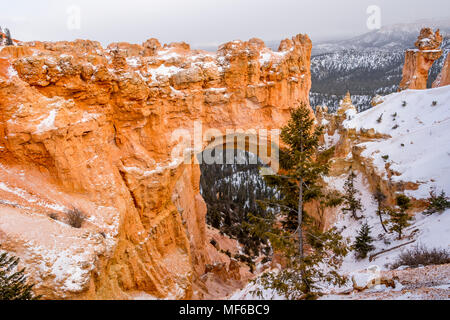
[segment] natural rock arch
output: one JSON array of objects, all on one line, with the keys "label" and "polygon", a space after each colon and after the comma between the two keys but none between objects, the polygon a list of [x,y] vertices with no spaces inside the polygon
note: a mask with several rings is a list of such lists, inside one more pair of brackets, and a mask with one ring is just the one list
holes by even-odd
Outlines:
[{"label": "natural rock arch", "polygon": [[[4,232],[9,251],[19,253],[35,279],[41,279],[37,291],[49,298],[125,298],[138,291],[144,291],[157,297],[192,298],[192,284],[201,276],[211,259],[205,249],[206,245],[204,216],[206,208],[198,191],[199,169],[196,165],[173,162],[170,155],[177,142],[171,139],[173,132],[181,128],[195,136],[194,122],[200,120],[205,130],[213,128],[219,130],[280,129],[289,118],[290,110],[302,103],[309,104],[311,42],[307,36],[300,35],[282,42],[278,52],[271,52],[261,40],[235,41],[222,45],[216,54],[192,50],[185,44],[171,44],[163,47],[154,39],[141,45],[111,44],[106,51],[98,42],[78,40],[74,42],[34,42],[0,51],[0,162],[5,170],[1,171],[12,187],[18,186],[42,201],[26,204],[43,218],[31,219],[18,207],[6,209],[23,218],[30,232],[14,233],[14,227]],[[87,213],[86,225],[80,230],[63,227],[46,218],[47,211],[36,203],[58,203],[63,208],[59,215],[64,218],[64,208],[78,207]],[[58,247],[48,244],[45,238],[68,233],[73,239],[70,245]],[[55,279],[57,265],[64,255],[69,270],[77,270],[82,275],[74,280],[72,272],[60,272]],[[15,181],[13,167],[37,183]],[[43,258],[49,266],[43,271],[35,267]],[[47,234],[32,236],[37,228],[49,230]],[[12,213],[0,216],[9,224]],[[31,241],[36,241],[36,247],[23,246]],[[40,255],[33,254],[39,246]]]},{"label": "natural rock arch", "polygon": [[264,130],[264,134],[244,133],[240,133],[230,134],[223,136],[218,139],[211,142],[202,151],[203,155],[205,151],[209,151],[219,147],[224,150],[229,149],[238,149],[252,153],[258,157],[267,167],[261,173],[262,175],[271,174],[278,172],[279,166],[279,130],[275,129],[268,132]]}]

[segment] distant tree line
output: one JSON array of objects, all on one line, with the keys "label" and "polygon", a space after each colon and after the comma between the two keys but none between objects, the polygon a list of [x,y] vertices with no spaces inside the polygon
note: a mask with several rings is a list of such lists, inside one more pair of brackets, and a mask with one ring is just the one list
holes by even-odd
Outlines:
[{"label": "distant tree line", "polygon": [[[363,111],[370,107],[370,102],[375,95],[386,95],[397,91],[401,80],[405,54],[404,50],[383,51],[385,50],[372,51],[342,50],[344,51],[333,52],[318,55],[311,57],[311,77],[312,83],[310,99],[310,104],[314,107],[318,105],[327,105],[331,113],[335,112],[339,106],[339,102],[349,89],[352,94],[353,102],[359,112]],[[441,71],[446,58],[450,50],[450,38],[445,38],[442,45],[442,49],[444,53],[433,65],[430,70],[427,87],[430,87]]]}]

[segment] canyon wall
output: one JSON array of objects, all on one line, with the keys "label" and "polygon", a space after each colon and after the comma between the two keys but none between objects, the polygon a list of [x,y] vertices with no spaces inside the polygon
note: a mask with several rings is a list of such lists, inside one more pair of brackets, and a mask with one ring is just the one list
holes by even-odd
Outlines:
[{"label": "canyon wall", "polygon": [[[193,51],[186,43],[175,43],[163,46],[154,38],[142,44],[114,43],[104,49],[98,42],[79,40],[72,42],[30,42],[14,47],[5,47],[0,53],[0,195],[0,249],[17,254],[36,284],[36,292],[47,298],[104,298],[131,298],[143,292],[157,298],[201,298],[204,294],[192,288],[209,289],[202,284],[202,276],[221,260],[209,242],[205,221],[206,207],[199,193],[199,164],[187,164],[171,154],[180,143],[172,134],[181,128],[194,138],[194,121],[201,122],[204,131],[212,127],[223,132],[227,129],[280,129],[289,118],[290,110],[303,102],[309,105],[311,40],[303,34],[282,41],[278,52],[271,52],[260,39],[230,42],[222,45],[216,53]],[[85,217],[81,228],[74,228],[67,224],[73,209],[81,210]],[[201,139],[202,148],[209,142]]]}]

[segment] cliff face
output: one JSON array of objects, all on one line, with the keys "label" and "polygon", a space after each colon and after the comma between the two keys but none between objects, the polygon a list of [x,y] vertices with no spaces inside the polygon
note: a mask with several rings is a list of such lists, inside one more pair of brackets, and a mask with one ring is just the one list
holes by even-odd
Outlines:
[{"label": "cliff face", "polygon": [[[280,128],[288,120],[290,109],[302,102],[309,103],[311,42],[307,36],[300,35],[282,42],[278,52],[272,52],[258,39],[226,43],[215,53],[191,50],[187,44],[179,43],[162,46],[153,38],[140,45],[121,43],[112,44],[105,50],[96,42],[78,40],[74,42],[34,42],[15,47],[5,47],[0,53],[0,181],[0,241],[2,248],[19,256],[33,279],[38,282],[37,292],[49,298],[128,298],[141,291],[157,297],[179,298],[202,297],[193,293],[193,283],[201,283],[201,277],[220,260],[209,243],[205,223],[206,207],[199,193],[199,169],[197,164],[186,164],[170,156],[178,141],[172,139],[172,132],[181,128],[193,133],[194,121],[201,121],[204,130],[214,128],[223,132],[227,129]],[[72,228],[67,223],[67,211],[74,208],[84,211],[85,219],[81,228]],[[229,272],[237,268],[230,263]]]},{"label": "cliff face", "polygon": [[437,78],[433,83],[433,88],[445,86],[450,85],[450,55],[447,55],[447,57],[444,63],[444,65],[440,73]]},{"label": "cliff face", "polygon": [[400,90],[411,89],[426,89],[427,87],[428,73],[435,60],[439,59],[442,55],[442,51],[440,48],[442,41],[442,37],[438,29],[435,34],[430,28],[423,28],[415,45],[417,49],[407,50],[405,57],[405,61],[402,80],[399,87]]}]

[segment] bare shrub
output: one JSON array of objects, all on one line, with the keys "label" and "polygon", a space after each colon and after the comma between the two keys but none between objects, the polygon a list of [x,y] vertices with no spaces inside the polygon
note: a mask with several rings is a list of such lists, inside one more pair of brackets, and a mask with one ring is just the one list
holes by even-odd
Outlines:
[{"label": "bare shrub", "polygon": [[377,123],[381,123],[382,122],[383,114],[381,114],[377,120]]},{"label": "bare shrub", "polygon": [[398,257],[396,261],[391,265],[391,269],[395,269],[401,266],[407,266],[415,268],[415,267],[431,265],[437,265],[446,264],[450,263],[450,253],[444,249],[429,249],[423,246],[415,246],[413,248],[401,253]]},{"label": "bare shrub", "polygon": [[71,209],[73,210],[70,210],[66,213],[67,219],[68,224],[73,227],[76,228],[81,228],[82,225],[84,220],[85,220],[85,215],[80,210],[76,209]]}]

